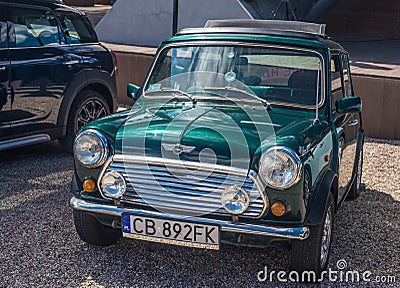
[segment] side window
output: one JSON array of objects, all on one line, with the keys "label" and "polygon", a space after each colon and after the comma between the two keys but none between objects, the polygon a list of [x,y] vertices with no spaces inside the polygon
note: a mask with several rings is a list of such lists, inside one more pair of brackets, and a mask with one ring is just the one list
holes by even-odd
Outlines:
[{"label": "side window", "polygon": [[86,18],[76,14],[65,14],[60,17],[62,26],[69,44],[89,43],[93,43],[98,42],[97,37],[90,23]]},{"label": "side window", "polygon": [[13,25],[10,34],[12,47],[36,47],[54,45],[59,45],[60,43],[59,31],[57,21],[54,15],[50,11],[38,9],[14,7],[10,7]]},{"label": "side window", "polygon": [[335,104],[337,100],[343,98],[343,91],[341,75],[340,66],[340,60],[339,55],[332,55],[331,62],[331,82],[332,102],[332,107],[334,111],[335,109]]},{"label": "side window", "polygon": [[352,89],[350,75],[350,73],[348,57],[346,54],[343,54],[341,58],[342,62],[343,76],[343,80],[345,93],[345,97],[353,96],[351,95],[353,94]]},{"label": "side window", "polygon": [[9,20],[8,9],[8,8],[1,5],[0,6],[0,49],[2,48],[6,48],[8,47],[7,30],[7,21]]}]

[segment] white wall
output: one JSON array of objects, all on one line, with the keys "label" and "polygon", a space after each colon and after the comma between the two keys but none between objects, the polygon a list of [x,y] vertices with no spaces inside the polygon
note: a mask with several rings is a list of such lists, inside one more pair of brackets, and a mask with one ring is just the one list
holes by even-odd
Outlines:
[{"label": "white wall", "polygon": [[[144,46],[158,46],[161,41],[172,35],[172,14],[173,0],[118,0],[98,24],[95,29],[99,37],[100,41],[114,43]],[[208,19],[251,19],[252,17],[244,7],[240,4],[238,0],[179,0],[179,16],[178,23],[179,29],[191,27],[202,27]]]}]

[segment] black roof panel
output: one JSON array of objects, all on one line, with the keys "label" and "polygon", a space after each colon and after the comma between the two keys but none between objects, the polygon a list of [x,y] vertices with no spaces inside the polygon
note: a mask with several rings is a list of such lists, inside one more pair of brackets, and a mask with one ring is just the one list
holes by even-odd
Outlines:
[{"label": "black roof panel", "polygon": [[56,9],[60,8],[64,10],[66,10],[77,13],[82,14],[82,12],[72,7],[67,6],[62,0],[0,0],[0,3],[18,4],[22,4],[34,6],[39,6],[46,7],[52,9]]}]

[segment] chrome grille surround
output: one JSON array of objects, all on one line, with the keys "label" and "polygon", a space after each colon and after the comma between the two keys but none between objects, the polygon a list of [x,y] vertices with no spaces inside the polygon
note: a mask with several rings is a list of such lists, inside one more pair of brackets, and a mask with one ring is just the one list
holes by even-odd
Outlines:
[{"label": "chrome grille surround", "polygon": [[[227,186],[236,185],[243,188],[248,193],[250,200],[249,208],[238,217],[257,218],[262,217],[269,206],[269,202],[263,185],[254,171],[249,172],[245,169],[235,168],[224,166],[162,158],[124,155],[114,155],[106,164],[98,180],[99,185],[104,173],[108,171],[117,171],[123,175],[127,184],[126,191],[119,201],[123,204],[135,205],[141,208],[150,206],[159,211],[175,214],[182,214],[186,216],[211,214],[210,215],[231,216],[222,206],[220,199],[220,194]],[[106,198],[100,189],[101,195]]]}]

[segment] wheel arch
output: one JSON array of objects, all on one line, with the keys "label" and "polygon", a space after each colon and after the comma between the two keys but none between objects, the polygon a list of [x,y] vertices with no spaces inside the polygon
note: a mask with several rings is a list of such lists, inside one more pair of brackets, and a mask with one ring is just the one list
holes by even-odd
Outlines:
[{"label": "wheel arch", "polygon": [[91,89],[103,95],[110,106],[111,112],[115,112],[117,109],[117,96],[115,84],[115,76],[110,76],[107,71],[96,70],[80,71],[68,85],[64,91],[62,102],[59,111],[57,121],[57,126],[62,128],[63,133],[63,137],[66,133],[67,126],[70,110],[78,94],[83,91]]},{"label": "wheel arch", "polygon": [[326,204],[327,203],[329,194],[332,193],[334,199],[335,205],[335,213],[338,207],[337,205],[338,197],[338,181],[337,174],[330,169],[327,169],[324,175],[320,181],[319,186],[318,184],[313,192],[314,196],[315,195],[311,205],[309,209],[309,212],[304,223],[308,226],[313,226],[320,225],[324,218],[324,212]]}]

